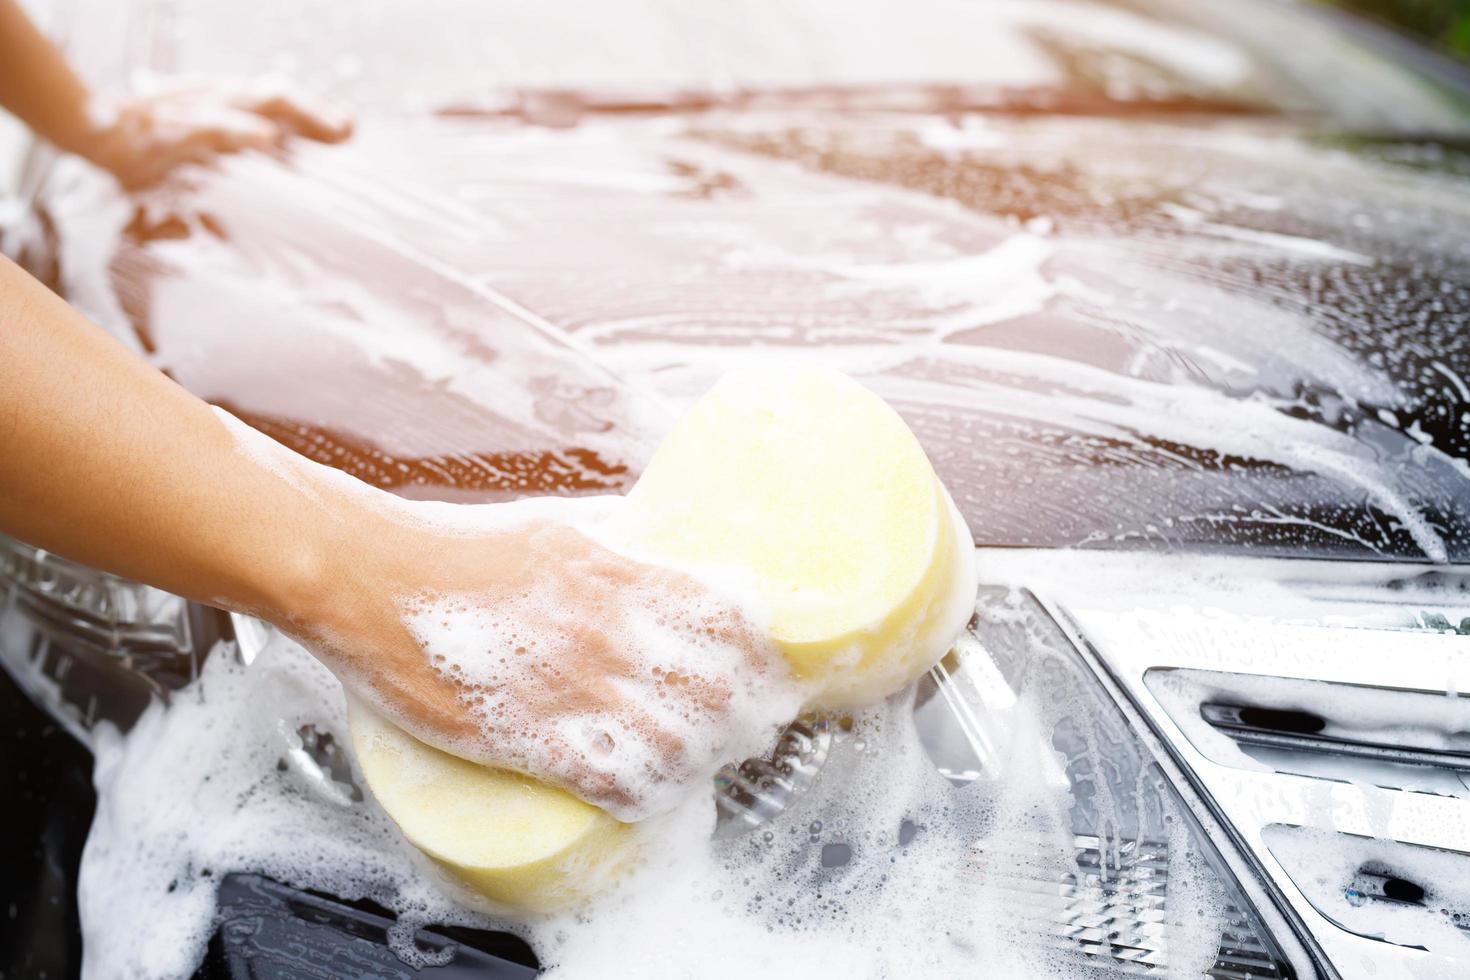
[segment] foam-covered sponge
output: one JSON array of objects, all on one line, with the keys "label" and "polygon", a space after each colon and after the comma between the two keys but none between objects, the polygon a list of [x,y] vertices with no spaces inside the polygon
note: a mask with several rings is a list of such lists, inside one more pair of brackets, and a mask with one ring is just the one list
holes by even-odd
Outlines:
[{"label": "foam-covered sponge", "polygon": [[620,517],[627,537],[652,556],[682,563],[735,566],[748,572],[771,614],[771,637],[796,672],[813,685],[815,706],[837,708],[870,703],[905,686],[945,653],[974,610],[973,540],[915,437],[893,408],[857,382],[837,372],[808,368],[739,370],[724,377],[676,424],[629,495]]},{"label": "foam-covered sponge", "polygon": [[[809,367],[738,370],[722,379],[678,422],[611,521],[610,533],[644,558],[694,566],[740,568],[768,607],[771,638],[810,691],[813,707],[839,708],[874,701],[908,684],[945,654],[973,611],[975,579],[971,536],[912,432],[884,401],[843,374]],[[353,742],[366,783],[409,840],[471,888],[500,904],[535,911],[554,909],[597,886],[624,857],[634,836],[605,812],[525,776],[480,767],[433,749],[359,707],[352,714]]]},{"label": "foam-covered sponge", "polygon": [[365,779],[378,802],[397,823],[407,839],[464,886],[501,906],[536,912],[552,912],[589,893],[614,870],[632,829],[591,804],[526,775],[481,766],[430,747],[356,702],[348,708],[352,742]]}]

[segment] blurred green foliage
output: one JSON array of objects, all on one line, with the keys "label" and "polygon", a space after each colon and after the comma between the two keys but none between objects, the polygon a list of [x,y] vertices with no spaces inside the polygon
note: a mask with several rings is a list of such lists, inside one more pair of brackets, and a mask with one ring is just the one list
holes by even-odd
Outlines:
[{"label": "blurred green foliage", "polygon": [[1337,5],[1397,26],[1427,40],[1443,51],[1470,61],[1470,0],[1334,0]]}]

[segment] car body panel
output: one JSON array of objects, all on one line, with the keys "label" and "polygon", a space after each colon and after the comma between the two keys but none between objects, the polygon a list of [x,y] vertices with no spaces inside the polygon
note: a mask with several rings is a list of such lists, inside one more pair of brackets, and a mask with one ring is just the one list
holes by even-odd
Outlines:
[{"label": "car body panel", "polygon": [[[753,358],[809,358],[852,372],[895,403],[918,433],[982,545],[1249,548],[1258,553],[1464,560],[1470,534],[1470,203],[1451,148],[1326,145],[1276,118],[1048,118],[801,108],[593,114],[574,127],[551,128],[488,114],[366,120],[349,145],[295,148],[288,163],[245,157],[147,193],[112,220],[120,227],[111,252],[93,247],[59,273],[66,288],[177,380],[308,455],[400,492],[469,501],[532,492],[622,491],[677,410],[730,364]],[[106,236],[94,177],[63,160],[36,200],[58,244]]]}]

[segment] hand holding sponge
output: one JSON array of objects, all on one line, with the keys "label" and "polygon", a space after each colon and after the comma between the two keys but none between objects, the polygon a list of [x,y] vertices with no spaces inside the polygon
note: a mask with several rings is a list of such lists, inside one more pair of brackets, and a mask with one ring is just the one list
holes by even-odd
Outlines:
[{"label": "hand holding sponge", "polygon": [[[720,380],[677,424],[610,521],[608,532],[637,558],[683,566],[741,568],[769,611],[770,639],[808,689],[811,707],[842,708],[872,702],[906,686],[944,654],[973,611],[975,579],[971,535],[910,430],[890,406],[848,377],[827,370],[789,367],[739,370]],[[368,787],[411,842],[468,887],[501,906],[548,912],[592,891],[626,859],[631,829],[595,807],[521,774],[485,768],[436,750],[358,706],[349,719],[357,757]]]}]

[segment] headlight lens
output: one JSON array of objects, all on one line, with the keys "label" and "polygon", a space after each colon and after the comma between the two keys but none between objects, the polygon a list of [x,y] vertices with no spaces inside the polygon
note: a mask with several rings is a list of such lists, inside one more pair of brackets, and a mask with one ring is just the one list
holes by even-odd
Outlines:
[{"label": "headlight lens", "polygon": [[212,646],[231,635],[227,616],[167,593],[102,573],[0,535],[0,584],[5,599],[0,610],[0,657],[17,681],[62,723],[75,731],[86,731],[103,719],[122,729],[129,728],[151,700],[187,684]]},{"label": "headlight lens", "polygon": [[[1124,973],[1270,978],[1315,975],[1315,969],[1278,917],[1268,929],[1259,887],[1248,893],[1213,841],[1225,839],[1207,815],[1190,806],[1133,723],[1049,613],[1028,592],[982,588],[975,621],[950,655],[920,685],[917,713],[921,737],[938,769],[965,792],[1014,780],[1054,786],[1071,796],[1069,823],[1056,835],[1028,840],[1008,833],[974,841],[974,865],[962,872],[975,886],[1003,889],[1017,914],[1032,917],[1031,940],[1067,959]],[[1200,936],[1188,933],[1207,908],[1217,913],[1213,962],[1199,961]]]}]

